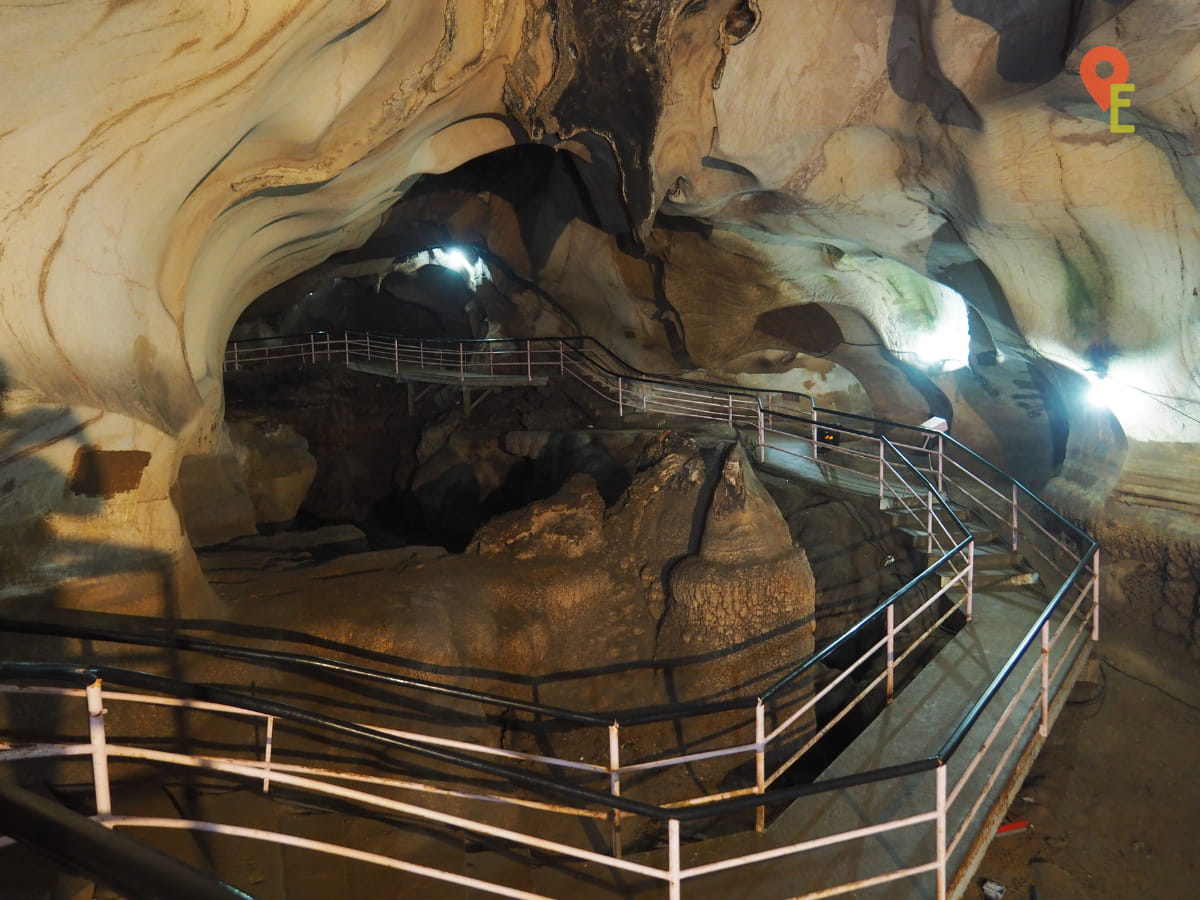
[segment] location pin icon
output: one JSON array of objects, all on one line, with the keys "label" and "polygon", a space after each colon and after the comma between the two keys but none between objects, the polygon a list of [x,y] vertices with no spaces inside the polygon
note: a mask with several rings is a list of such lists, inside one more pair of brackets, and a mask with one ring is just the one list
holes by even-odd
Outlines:
[{"label": "location pin icon", "polygon": [[[1110,85],[1126,83],[1130,70],[1128,60],[1120,50],[1110,46],[1103,45],[1090,49],[1081,62],[1080,74],[1086,88],[1101,110],[1108,111],[1111,103],[1111,94]],[[1105,77],[1097,75],[1097,68],[1103,61],[1112,65],[1112,73]]]}]

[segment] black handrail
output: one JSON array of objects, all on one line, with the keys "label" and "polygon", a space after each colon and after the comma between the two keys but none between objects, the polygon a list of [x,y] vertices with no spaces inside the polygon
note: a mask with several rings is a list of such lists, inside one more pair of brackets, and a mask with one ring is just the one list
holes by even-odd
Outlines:
[{"label": "black handrail", "polygon": [[6,834],[31,851],[64,869],[77,871],[132,900],[158,900],[169,897],[173,900],[254,900],[251,896],[175,858],[161,853],[147,845],[103,826],[80,814],[71,811],[57,802],[0,779],[0,821]]},{"label": "black handrail", "polygon": [[1095,552],[1094,547],[1086,552],[1071,574],[1036,620],[1018,646],[968,711],[953,729],[937,753],[941,759],[949,759],[981,716],[1018,663],[1031,646],[1038,633],[1061,604],[1069,588],[1074,585],[1081,574],[1085,571]]},{"label": "black handrail", "polygon": [[43,635],[181,650],[210,654],[222,658],[331,672],[398,687],[404,687],[464,700],[549,716],[584,725],[607,726],[613,723],[611,718],[561,708],[416,678],[385,673],[349,663],[324,657],[221,643],[207,639],[175,634],[157,635],[79,625],[42,622],[10,617],[0,618],[0,632]]},{"label": "black handrail", "polygon": [[[812,407],[814,419],[810,420],[787,413],[763,410],[759,390],[660,376],[669,383],[721,390],[741,395],[750,390],[758,403],[759,409],[784,419],[811,424],[819,413],[865,422],[875,426],[903,429],[946,441],[1016,487],[1060,523],[1082,539],[1085,549],[1074,571],[1064,582],[1039,618],[1039,623],[1044,623],[1057,607],[1068,588],[1074,583],[1098,549],[1098,543],[1021,482],[947,433],[920,426],[819,407],[811,396],[797,392],[778,392],[804,398]],[[947,741],[947,746],[957,747],[998,691],[1000,686],[1028,648],[1034,635],[1031,631],[1009,658],[998,675],[976,701]],[[762,695],[764,700],[829,655],[895,601],[899,595],[895,593],[832,644],[782,678]],[[595,346],[630,372],[632,377],[655,381],[627,363],[596,339],[589,336],[550,338],[421,339],[431,343],[530,343],[536,340],[560,342],[582,341]],[[953,508],[927,478],[889,438],[878,431],[866,432],[839,423],[838,430],[865,437],[873,437],[885,442],[942,503],[964,533],[971,535]],[[940,565],[974,538],[969,537],[932,567]],[[928,574],[928,569],[900,591],[905,592]],[[593,362],[597,367],[611,375],[627,378]],[[402,336],[384,335],[394,339]]]},{"label": "black handrail", "polygon": [[820,651],[781,678],[771,687],[762,693],[761,699],[767,700],[787,685],[816,665],[825,660],[862,631],[865,627],[910,590],[940,567],[948,557],[960,551],[971,543],[975,538],[969,537],[958,544],[941,559],[933,563],[878,605],[861,620]]},{"label": "black handrail", "polygon": [[[827,410],[813,405],[814,412],[831,413],[835,415],[913,431],[947,440],[1019,488],[1058,520],[1085,540],[1088,546],[1069,578],[1060,587],[1052,600],[1040,614],[1035,625],[1020,643],[1001,669],[952,731],[937,755],[926,759],[834,780],[771,794],[772,802],[787,800],[798,789],[796,796],[836,789],[831,785],[846,786],[868,783],[890,777],[901,769],[908,771],[921,771],[945,763],[961,743],[1031,645],[1037,633],[1061,603],[1069,587],[1075,583],[1093,557],[1098,547],[1096,542],[1017,480],[960,442],[944,433],[906,424],[877,419],[856,414]],[[885,609],[953,554],[959,552],[973,541],[973,537],[953,509],[942,497],[922,471],[911,463],[886,436],[875,432],[866,432],[839,424],[839,429],[862,436],[878,438],[893,450],[904,464],[925,484],[929,492],[941,500],[957,524],[968,537],[936,563],[910,581],[906,586],[883,602],[836,641],[784,676],[760,696],[766,699],[833,652],[865,627]],[[692,810],[672,809],[670,813],[672,817],[683,819],[711,815],[715,812],[754,808],[761,805],[761,798],[754,796],[735,798]],[[566,714],[587,719],[587,724],[607,724],[606,720],[593,716],[562,710],[553,713],[538,704],[523,704],[522,709],[549,714]],[[534,339],[472,339],[464,340],[442,339],[428,339],[432,343],[440,342],[457,344],[468,343],[527,343]],[[414,679],[400,679],[395,676],[382,676],[398,679],[392,683],[404,682],[411,686],[430,685],[440,688],[450,696],[461,690]],[[550,339],[565,342],[572,340],[584,340],[597,345],[620,364],[627,366],[621,359],[591,337]],[[372,675],[379,675],[363,668],[312,657],[321,661],[321,665],[337,669],[342,666]],[[279,654],[275,651],[252,651],[261,658],[269,658],[273,655],[292,657],[292,662],[304,658],[289,654]],[[772,415],[799,422],[811,424],[811,420],[785,413],[771,411]],[[690,707],[687,703],[664,714],[664,718],[675,718]],[[679,383],[694,387],[709,387],[705,383],[675,379],[673,383]],[[722,709],[739,707],[723,704],[703,704],[705,708]],[[251,343],[287,340],[284,336],[239,343]],[[603,798],[599,802],[612,804],[613,798],[609,794],[598,794],[594,797]],[[43,626],[47,623],[26,623],[26,627],[31,629]],[[476,697],[487,696],[490,702],[497,702],[493,695],[480,695],[476,693]],[[429,753],[429,749],[417,745],[418,752]],[[485,764],[499,771],[506,767]],[[642,804],[635,804],[646,809],[660,809]],[[11,622],[0,623],[0,629],[7,628]],[[354,729],[365,729],[352,723],[347,726]],[[322,718],[315,714],[304,713],[314,717],[314,722]],[[514,702],[505,698],[502,702],[511,706]],[[470,760],[473,767],[481,763],[477,760]],[[523,778],[537,778],[520,772]],[[795,394],[806,398],[812,403],[812,398],[801,394]],[[453,754],[447,754],[447,761],[452,761]],[[750,389],[740,389],[735,392],[740,394]],[[762,409],[758,394],[753,394]],[[233,648],[242,653],[247,648]],[[557,783],[551,782],[552,787],[561,788]],[[646,378],[640,372],[636,377]],[[636,369],[629,367],[632,372],[637,373]],[[628,802],[621,798],[621,803]],[[213,691],[218,689],[204,688]],[[608,372],[615,375],[620,373]]]},{"label": "black handrail", "polygon": [[660,806],[542,776],[447,749],[427,746],[366,726],[274,701],[213,687],[189,683],[166,677],[108,666],[0,661],[0,681],[72,684],[85,687],[99,681],[155,692],[180,699],[210,702],[326,730],[349,737],[375,742],[395,749],[479,773],[495,776],[544,795],[567,797],[574,801],[660,821],[670,819],[689,822],[755,809],[765,804],[783,804],[802,797],[860,786],[933,769],[945,763],[936,757],[929,757],[818,782],[757,794],[728,798],[701,806],[681,807]]}]

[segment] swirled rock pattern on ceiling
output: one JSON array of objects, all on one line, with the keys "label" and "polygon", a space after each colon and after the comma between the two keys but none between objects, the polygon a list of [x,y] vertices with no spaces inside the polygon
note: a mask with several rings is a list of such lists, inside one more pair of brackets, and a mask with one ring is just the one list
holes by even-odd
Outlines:
[{"label": "swirled rock pattern on ceiling", "polygon": [[[604,0],[366,0],[355,2],[33,4],[6,9],[0,148],[0,356],[6,387],[0,463],[0,518],[29,532],[5,564],[10,585],[111,561],[114,533],[136,554],[187,555],[170,495],[181,457],[222,446],[220,352],[238,316],[260,293],[364,242],[419,179],[518,144],[539,144],[568,154],[587,210],[555,225],[552,195],[533,231],[504,230],[531,220],[473,195],[454,204],[460,219],[548,310],[534,321],[572,323],[610,338],[646,365],[739,373],[783,369],[827,349],[800,338],[788,309],[819,301],[850,344],[856,328],[903,356],[947,314],[937,282],[959,289],[1000,340],[1077,371],[1096,368],[1133,401],[1115,412],[1133,441],[1200,441],[1196,327],[1200,233],[1196,160],[1200,8],[1184,0],[980,3],[973,0]],[[1132,63],[1134,135],[1113,134],[1077,76],[1083,50],[1102,43],[1120,47]],[[78,493],[79,471],[101,460],[121,473],[110,491]],[[863,383],[880,413],[892,402],[867,383],[870,364],[850,355],[832,362]]]}]

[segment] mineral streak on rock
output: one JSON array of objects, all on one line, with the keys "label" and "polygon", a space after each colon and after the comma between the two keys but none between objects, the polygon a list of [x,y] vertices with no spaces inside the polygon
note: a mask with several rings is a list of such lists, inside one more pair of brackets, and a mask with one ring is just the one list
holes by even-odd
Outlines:
[{"label": "mineral streak on rock", "polygon": [[[20,484],[0,497],[0,525],[26,537],[4,577],[15,590],[112,564],[105,547],[119,533],[132,566],[144,551],[172,566],[190,559],[174,491],[184,459],[223,454],[221,351],[242,310],[267,290],[367,240],[395,202],[424,180],[406,200],[440,213],[440,234],[482,246],[498,276],[492,323],[596,332],[657,372],[704,368],[730,376],[789,373],[860,409],[908,416],[965,400],[967,393],[895,365],[949,323],[957,302],[940,285],[960,291],[971,307],[973,352],[1024,353],[1051,383],[1066,369],[1104,374],[1121,396],[1114,442],[1200,443],[1200,382],[1194,332],[1200,286],[1198,7],[1187,0],[986,3],[958,0],[380,0],[238,4],[185,2],[34,4],[5,8],[0,123],[0,381],[5,389],[0,484]],[[1131,64],[1134,134],[1115,134],[1078,77],[1082,54],[1099,44],[1119,47]],[[532,169],[552,159],[533,212],[520,197],[434,178],[496,151],[534,152]],[[64,489],[79,452],[150,454],[129,489],[80,493]],[[837,326],[797,336],[790,309],[816,304]],[[1119,513],[1150,498],[1133,469],[1117,492]]]}]

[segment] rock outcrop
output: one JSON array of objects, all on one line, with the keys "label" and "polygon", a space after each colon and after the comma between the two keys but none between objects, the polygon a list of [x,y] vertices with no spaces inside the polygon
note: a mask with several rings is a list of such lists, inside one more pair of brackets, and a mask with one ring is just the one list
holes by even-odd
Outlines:
[{"label": "rock outcrop", "polygon": [[[1190,0],[1099,0],[988,4],[950,0],[710,0],[435,0],[233,5],[186,0],[175,4],[30,4],[6,10],[0,127],[0,361],[7,413],[0,477],[0,526],[22,544],[4,555],[6,584],[31,591],[112,567],[111,541],[185,568],[191,557],[174,492],[184,459],[222,453],[222,349],[240,313],[263,292],[328,260],[338,267],[429,248],[395,244],[435,233],[391,217],[385,239],[371,237],[399,198],[413,215],[432,215],[438,241],[465,240],[484,253],[497,281],[475,300],[495,325],[596,331],[644,367],[732,374],[794,372],[817,391],[887,416],[919,417],[947,399],[925,365],[1022,353],[1045,375],[1068,370],[1106,380],[1119,428],[1131,441],[1200,443],[1195,317],[1200,289],[1200,180],[1196,164],[1200,12]],[[1131,64],[1133,133],[1115,133],[1079,78],[1082,55],[1099,44],[1119,47]],[[127,489],[97,494],[70,490],[80,448],[128,474]],[[463,163],[529,150],[542,180],[494,158],[467,172]],[[395,268],[374,267],[378,287]],[[45,59],[62,61],[47,80]]]}]

